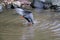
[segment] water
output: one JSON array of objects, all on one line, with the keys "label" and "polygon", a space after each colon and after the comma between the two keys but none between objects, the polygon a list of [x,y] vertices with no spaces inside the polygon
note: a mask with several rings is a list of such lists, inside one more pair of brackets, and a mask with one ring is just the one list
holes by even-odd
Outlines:
[{"label": "water", "polygon": [[[56,12],[52,12],[49,10],[43,10],[43,12],[39,13],[38,13],[33,10],[34,18],[34,22],[36,23],[32,26],[28,26],[26,20],[21,18],[20,17],[19,15],[14,12],[16,11],[14,11],[10,9],[11,10],[6,11],[8,10],[3,11],[0,15],[0,40],[60,40],[60,13]],[[16,15],[13,15],[14,14]]]}]

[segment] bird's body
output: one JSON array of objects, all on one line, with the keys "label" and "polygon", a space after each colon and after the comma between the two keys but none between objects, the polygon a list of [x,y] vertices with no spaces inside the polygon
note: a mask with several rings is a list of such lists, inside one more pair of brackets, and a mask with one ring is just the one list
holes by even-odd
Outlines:
[{"label": "bird's body", "polygon": [[33,15],[31,11],[24,10],[21,8],[15,8],[16,12],[17,13],[25,18],[27,21],[33,23],[31,24],[35,23],[33,21]]}]

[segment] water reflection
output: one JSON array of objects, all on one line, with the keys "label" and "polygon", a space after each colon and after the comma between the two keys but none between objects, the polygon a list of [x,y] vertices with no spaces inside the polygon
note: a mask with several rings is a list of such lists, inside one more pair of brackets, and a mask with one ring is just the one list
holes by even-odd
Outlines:
[{"label": "water reflection", "polygon": [[[33,26],[27,26],[26,20],[22,19],[19,18],[19,15],[12,15],[13,13],[15,13],[13,10],[8,12],[7,11],[4,11],[2,14],[0,14],[0,34],[1,35],[0,38],[1,38],[1,40],[60,40],[60,20],[59,20],[60,18],[59,17],[60,17],[60,15],[59,15],[60,13],[57,13],[57,12],[50,12],[49,10],[46,10],[41,13],[37,13],[37,12],[33,11],[33,14],[34,14],[35,24]],[[13,11],[13,12],[12,11]],[[6,12],[7,12],[7,13]],[[12,13],[11,13],[12,12]]]}]

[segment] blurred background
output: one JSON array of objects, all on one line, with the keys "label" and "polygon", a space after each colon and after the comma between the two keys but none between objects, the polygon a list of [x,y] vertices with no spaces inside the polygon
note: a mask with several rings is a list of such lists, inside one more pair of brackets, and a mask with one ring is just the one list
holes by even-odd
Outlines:
[{"label": "blurred background", "polygon": [[[6,1],[6,0],[0,0],[0,10],[1,12],[0,12],[0,40],[60,40],[60,0],[43,0],[41,1],[41,0],[35,0],[33,1],[33,0],[24,0],[27,1],[26,4],[25,3],[23,3],[24,4],[23,7],[24,7],[24,9],[31,11],[33,14],[34,15],[34,22],[36,23],[33,26],[28,26],[25,19],[20,18],[20,16],[15,12],[14,9],[11,9],[11,6],[9,4],[5,4],[5,2],[4,1]],[[2,4],[1,3],[4,3],[4,5]],[[23,2],[22,0],[19,0]],[[7,7],[6,5],[8,5]],[[30,3],[30,2],[32,2]],[[10,1],[9,1],[10,2]],[[27,2],[28,2],[28,3]],[[28,4],[28,5],[27,5]],[[5,6],[4,5],[5,5]],[[1,11],[2,10],[2,11]]]}]

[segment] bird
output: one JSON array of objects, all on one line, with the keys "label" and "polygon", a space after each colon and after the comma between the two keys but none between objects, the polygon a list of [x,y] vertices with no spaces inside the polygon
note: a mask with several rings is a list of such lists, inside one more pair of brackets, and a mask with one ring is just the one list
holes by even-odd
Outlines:
[{"label": "bird", "polygon": [[28,24],[34,24],[33,12],[32,14],[32,12],[28,10],[25,10],[21,7],[21,3],[19,6],[17,2],[14,2],[13,5],[15,8],[14,8],[16,12],[17,13],[22,17],[28,21]]}]

